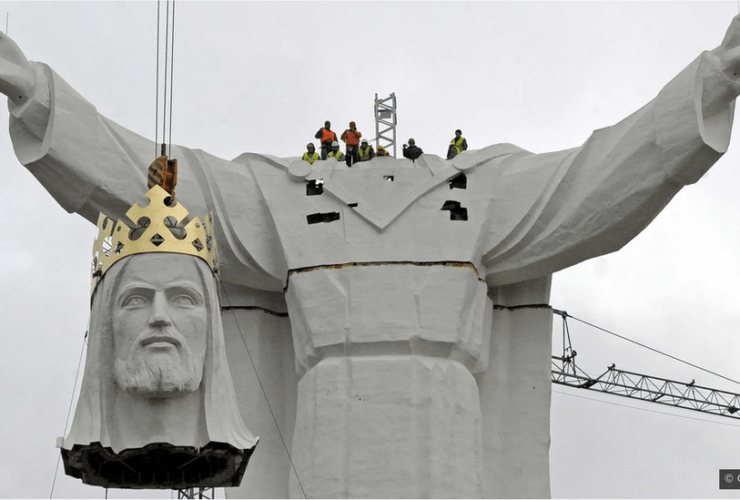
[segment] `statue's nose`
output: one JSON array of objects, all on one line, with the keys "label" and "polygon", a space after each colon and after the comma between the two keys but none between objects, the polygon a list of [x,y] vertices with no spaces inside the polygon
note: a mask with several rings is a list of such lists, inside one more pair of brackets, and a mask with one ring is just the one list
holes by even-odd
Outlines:
[{"label": "statue's nose", "polygon": [[167,300],[163,292],[157,292],[154,297],[153,302],[152,313],[150,319],[150,326],[156,327],[167,326],[171,325],[171,320]]}]

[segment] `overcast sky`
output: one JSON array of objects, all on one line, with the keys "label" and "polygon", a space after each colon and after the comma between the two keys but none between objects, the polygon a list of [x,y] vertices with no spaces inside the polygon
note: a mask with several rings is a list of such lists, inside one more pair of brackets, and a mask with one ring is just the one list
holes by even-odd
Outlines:
[{"label": "overcast sky", "polygon": [[[398,99],[399,144],[413,136],[425,152],[443,155],[455,129],[460,127],[472,150],[505,141],[538,153],[580,146],[593,130],[615,123],[651,100],[669,80],[704,50],[718,45],[739,4],[732,2],[514,2],[299,2],[177,2],[176,12],[173,141],[229,159],[247,151],[283,156],[298,156],[327,118],[340,133],[353,119],[366,137],[374,137],[373,98],[395,92]],[[7,133],[0,133],[0,195],[5,213],[0,219],[0,397],[0,497],[49,497],[58,455],[54,440],[63,432],[89,312],[89,269],[94,228],[78,216],[67,214],[16,160]],[[645,231],[618,253],[585,262],[555,275],[551,303],[555,308],[740,381],[740,144],[735,139],[728,152],[698,184],[685,188]],[[552,409],[551,479],[553,497],[740,498],[740,491],[718,490],[718,468],[740,468],[740,421],[554,385]],[[49,64],[106,116],[154,139],[156,2],[82,3],[0,3],[0,29],[9,12],[9,32],[30,59]],[[597,375],[613,362],[621,368],[740,393],[740,387],[573,322],[570,332],[582,367]],[[53,497],[99,497],[104,493],[65,476],[60,468]],[[109,491],[109,498],[140,496],[169,497],[169,492],[133,492]],[[555,321],[554,353],[560,349],[560,323]]]}]

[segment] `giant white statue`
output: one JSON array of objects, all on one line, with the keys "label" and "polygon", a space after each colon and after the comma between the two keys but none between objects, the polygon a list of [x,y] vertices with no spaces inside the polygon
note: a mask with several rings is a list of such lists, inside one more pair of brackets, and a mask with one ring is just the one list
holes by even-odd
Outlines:
[{"label": "giant white statue", "polygon": [[[734,99],[740,92],[740,17],[733,20],[721,45],[698,56],[646,105],[614,126],[596,131],[581,147],[538,155],[506,143],[463,153],[450,160],[424,154],[415,162],[381,157],[350,168],[336,161],[302,162],[247,152],[231,161],[197,150],[173,146],[171,156],[180,160],[179,198],[194,212],[214,211],[224,292],[226,337],[237,350],[242,333],[258,361],[258,371],[272,382],[275,416],[288,438],[295,472],[283,458],[282,446],[268,444],[272,419],[255,406],[262,400],[257,384],[247,379],[250,368],[230,360],[241,410],[252,431],[262,436],[242,488],[231,495],[320,497],[549,497],[551,311],[548,304],[552,272],[619,249],[644,229],[682,187],[697,181],[729,146]],[[94,221],[99,211],[120,218],[139,194],[154,143],[104,117],[47,65],[29,62],[13,42],[4,36],[0,42],[0,91],[9,96],[10,130],[17,157],[65,209]]]}]

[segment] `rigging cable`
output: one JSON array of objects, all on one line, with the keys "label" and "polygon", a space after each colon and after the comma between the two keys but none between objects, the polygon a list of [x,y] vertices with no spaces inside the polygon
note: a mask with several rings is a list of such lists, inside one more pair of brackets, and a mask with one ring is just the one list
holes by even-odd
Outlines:
[{"label": "rigging cable", "polygon": [[159,87],[160,45],[160,10],[161,12],[160,4],[160,0],[157,0],[157,14],[156,45],[156,67],[155,112],[155,135],[154,139],[155,151],[154,158],[158,157],[157,151],[158,139],[159,95]]},{"label": "rigging cable", "polygon": [[[264,387],[258,373],[239,322],[234,309],[230,309],[244,345],[250,362],[261,390],[263,394],[278,433],[297,481],[302,493],[304,499],[307,499],[305,491],[292,459],[291,455],[281,431],[277,420],[270,404]],[[221,281],[220,283],[222,292],[228,303],[231,304],[231,302],[226,291],[225,287]]]},{"label": "rigging cable", "polygon": [[[175,0],[171,0],[172,8],[172,19],[170,23],[170,0],[166,0],[164,46],[164,60],[160,60],[161,41],[161,3],[157,0],[156,67],[155,127],[154,141],[155,145],[155,156],[171,156],[172,128],[173,92],[174,74],[174,46],[175,24]],[[162,93],[162,129],[161,144],[159,140],[159,107],[160,93]],[[160,66],[164,73],[164,83],[160,89]],[[168,103],[169,105],[169,123],[168,120]],[[166,132],[169,126],[169,136]],[[168,90],[169,92],[169,104],[168,101]]]},{"label": "rigging cable", "polygon": [[560,311],[556,314],[561,314],[565,320],[566,316],[587,325],[619,338],[640,346],[657,353],[695,368],[710,374],[734,383],[740,385],[739,381],[730,378],[687,361],[661,351],[613,332],[593,324],[570,315],[564,311]]},{"label": "rigging cable", "polygon": [[[172,36],[171,43],[170,66],[170,87],[169,130],[168,149],[171,156],[172,130],[172,120],[173,98],[174,66],[175,30],[175,0],[172,0]],[[164,136],[163,141],[164,143]]]},{"label": "rigging cable", "polygon": [[[79,359],[72,393],[66,418],[62,437],[66,434],[75,394],[83,356],[87,342],[89,327],[89,319],[88,322],[88,329],[85,333],[83,340],[83,344]],[[50,494],[49,499],[53,498],[53,494],[57,477],[59,467],[59,463],[61,459],[61,448],[60,451],[55,470]]]},{"label": "rigging cable", "polygon": [[555,390],[553,389],[554,393],[601,403],[617,406],[653,413],[687,419],[701,422],[740,428],[740,425],[696,418],[669,412],[662,412],[639,407],[635,406],[627,405],[595,398],[590,398],[582,395],[572,394],[568,392]]},{"label": "rigging cable", "polygon": [[163,105],[163,123],[162,146],[162,155],[166,155],[165,148],[167,105],[167,92],[168,74],[167,69],[169,46],[169,0],[166,3],[165,37],[164,78],[164,83],[163,90],[164,94]]}]

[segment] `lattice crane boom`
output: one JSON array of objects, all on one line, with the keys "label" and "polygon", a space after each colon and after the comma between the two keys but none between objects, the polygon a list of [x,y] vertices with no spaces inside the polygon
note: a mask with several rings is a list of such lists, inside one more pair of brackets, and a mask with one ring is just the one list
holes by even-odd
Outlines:
[{"label": "lattice crane boom", "polygon": [[694,380],[688,383],[617,369],[615,363],[608,367],[605,372],[595,377],[589,375],[577,366],[575,361],[577,354],[571,345],[566,312],[553,309],[553,313],[563,317],[563,356],[552,356],[552,383],[609,394],[726,417],[740,420],[740,394],[696,385]]}]

